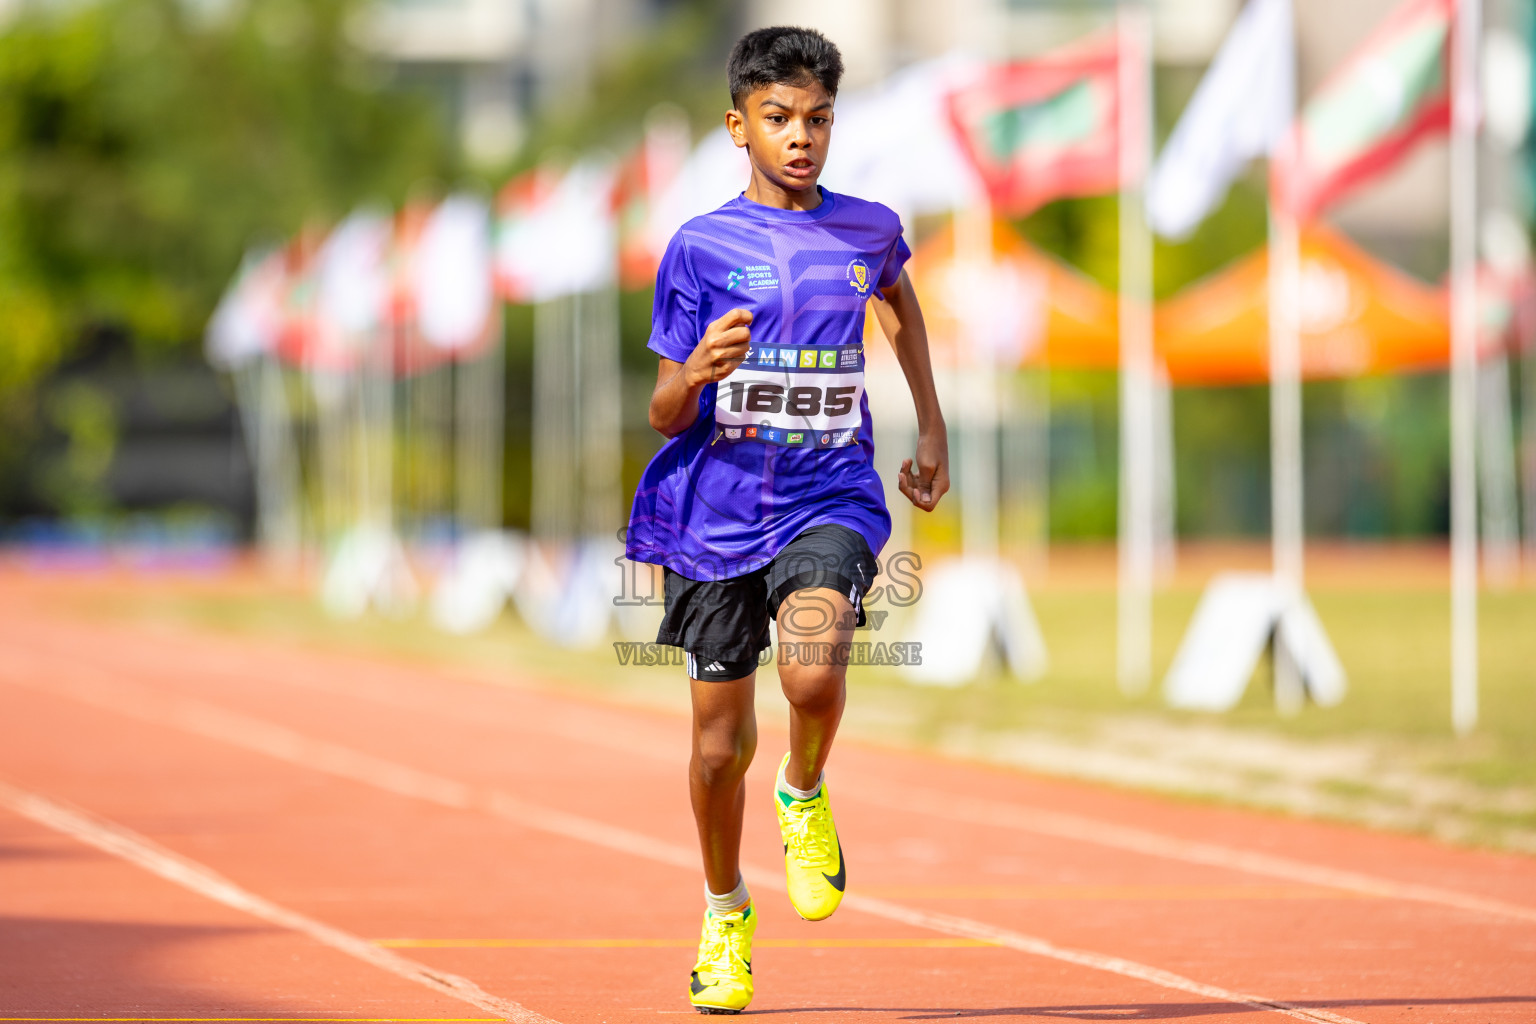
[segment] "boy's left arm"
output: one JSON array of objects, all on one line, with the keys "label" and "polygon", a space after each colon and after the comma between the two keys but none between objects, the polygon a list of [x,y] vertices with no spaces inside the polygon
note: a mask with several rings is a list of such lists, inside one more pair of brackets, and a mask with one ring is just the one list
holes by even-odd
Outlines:
[{"label": "boy's left arm", "polygon": [[877,297],[874,301],[875,313],[882,329],[894,349],[911,391],[917,415],[918,437],[915,459],[903,460],[897,485],[915,506],[931,512],[950,487],[948,464],[947,430],[935,388],[924,321],[912,285],[904,270],[896,284],[884,290],[884,301]]}]

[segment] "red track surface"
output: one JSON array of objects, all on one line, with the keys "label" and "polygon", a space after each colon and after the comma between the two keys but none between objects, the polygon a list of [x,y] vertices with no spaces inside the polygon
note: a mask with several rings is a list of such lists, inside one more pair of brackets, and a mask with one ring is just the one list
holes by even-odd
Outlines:
[{"label": "red track surface", "polygon": [[[492,996],[561,1023],[638,1021],[689,1013],[684,993],[702,905],[685,785],[686,721],[533,688],[499,687],[400,665],[210,636],[88,623],[45,611],[13,593],[0,602],[0,783],[0,894],[0,1018],[497,1019],[494,1013],[442,991],[461,977]],[[1449,848],[1422,840],[1175,802],[843,743],[828,774],[850,870],[850,899],[831,922],[804,924],[773,885],[779,848],[766,785],[785,737],[765,722],[743,849],[760,912],[754,1012],[805,1022],[962,1018],[1115,1020],[1536,1021],[1536,860]],[[292,926],[285,913],[364,939],[431,970],[404,977]],[[251,913],[195,891],[200,876],[190,862],[280,909]]]}]

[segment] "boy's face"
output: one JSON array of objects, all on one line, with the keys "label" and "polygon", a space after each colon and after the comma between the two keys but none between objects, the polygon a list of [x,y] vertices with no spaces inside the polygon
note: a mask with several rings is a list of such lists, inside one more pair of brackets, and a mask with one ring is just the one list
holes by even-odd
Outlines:
[{"label": "boy's face", "polygon": [[726,113],[726,125],[737,147],[745,147],[757,173],[786,192],[801,192],[814,189],[827,155],[833,116],[833,98],[819,82],[812,81],[809,85],[774,84],[752,91],[743,101],[740,108]]}]

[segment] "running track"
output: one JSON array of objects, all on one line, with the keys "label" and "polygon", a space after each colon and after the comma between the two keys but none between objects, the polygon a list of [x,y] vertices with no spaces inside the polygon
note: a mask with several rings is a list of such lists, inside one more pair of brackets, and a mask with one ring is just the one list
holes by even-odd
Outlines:
[{"label": "running track", "polygon": [[[24,587],[0,598],[0,1019],[146,1020],[327,1019],[624,1022],[691,1016],[684,995],[701,910],[700,877],[685,792],[687,724],[681,717],[596,702],[537,685],[495,686],[453,673],[199,633],[86,622],[27,599]],[[785,742],[780,723],[766,723],[751,781],[744,855],[760,911],[754,1011],[787,1022],[934,1020],[942,1018],[1365,1022],[1536,1021],[1536,861],[1359,830],[1182,803],[863,746],[840,745],[829,778],[850,868],[850,895],[836,918],[816,926],[799,921],[785,901],[767,780]]]}]

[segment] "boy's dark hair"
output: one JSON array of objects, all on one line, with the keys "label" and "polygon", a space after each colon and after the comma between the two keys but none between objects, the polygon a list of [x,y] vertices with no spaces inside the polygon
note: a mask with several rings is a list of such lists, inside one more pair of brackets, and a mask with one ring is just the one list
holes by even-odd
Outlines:
[{"label": "boy's dark hair", "polygon": [[812,29],[780,26],[760,29],[747,33],[734,46],[728,64],[728,78],[733,106],[740,111],[747,96],[756,89],[775,84],[802,86],[814,81],[819,83],[835,98],[843,71],[843,63],[837,47],[819,32]]}]

